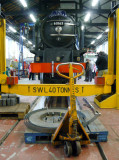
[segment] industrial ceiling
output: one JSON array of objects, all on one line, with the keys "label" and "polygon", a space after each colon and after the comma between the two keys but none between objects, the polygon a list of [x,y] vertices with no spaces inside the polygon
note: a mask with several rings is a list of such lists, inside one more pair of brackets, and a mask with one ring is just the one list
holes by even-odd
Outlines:
[{"label": "industrial ceiling", "polygon": [[[81,30],[81,26],[83,25],[85,29],[81,32],[84,32],[84,45],[85,47],[90,46],[92,41],[96,42],[92,45],[96,46],[103,42],[103,41],[107,40],[108,34],[108,33],[104,31],[108,28],[108,15],[113,5],[118,3],[118,1],[104,0],[98,0],[98,2],[96,6],[92,6],[92,2],[95,0],[74,0],[76,1],[68,0],[25,0],[27,4],[27,7],[23,7],[20,1],[20,0],[0,0],[2,11],[6,17],[7,23],[10,25],[14,26],[17,30],[19,33],[20,24],[24,23],[28,23],[32,22],[30,16],[28,16],[32,13],[37,17],[41,17],[46,14],[51,13],[51,11],[55,9],[55,10],[59,9],[64,10],[68,13],[74,16],[75,16],[79,30]],[[84,20],[87,13],[90,13],[90,18],[86,23]],[[99,35],[103,35],[100,39],[96,39]]]}]

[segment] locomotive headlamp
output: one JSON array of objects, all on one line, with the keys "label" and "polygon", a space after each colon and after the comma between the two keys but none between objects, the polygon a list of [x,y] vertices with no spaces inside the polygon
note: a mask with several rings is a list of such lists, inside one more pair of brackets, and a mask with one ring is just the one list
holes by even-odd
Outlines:
[{"label": "locomotive headlamp", "polygon": [[80,57],[77,57],[77,61],[79,62],[80,61]]},{"label": "locomotive headlamp", "polygon": [[62,30],[62,27],[61,26],[57,26],[55,29],[55,31],[59,33],[59,35]]},{"label": "locomotive headlamp", "polygon": [[61,41],[61,37],[57,37],[56,39],[57,41]]},{"label": "locomotive headlamp", "polygon": [[39,62],[40,61],[40,57],[36,57],[36,61]]},{"label": "locomotive headlamp", "polygon": [[62,59],[60,57],[56,57],[56,61],[58,62]]}]

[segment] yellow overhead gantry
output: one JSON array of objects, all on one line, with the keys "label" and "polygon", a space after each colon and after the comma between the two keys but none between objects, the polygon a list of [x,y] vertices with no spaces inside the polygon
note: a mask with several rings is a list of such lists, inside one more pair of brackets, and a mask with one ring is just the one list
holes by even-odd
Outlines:
[{"label": "yellow overhead gantry", "polygon": [[[6,62],[5,64],[6,59],[5,52],[5,45],[6,27],[6,23],[4,18],[0,17],[0,93],[15,93],[20,95],[35,96],[70,96],[70,85],[68,84],[24,84],[8,85],[7,82],[7,76],[2,72],[5,72],[6,68]],[[108,66],[109,70],[108,75],[104,75],[105,79],[105,81],[104,85],[99,85],[77,84],[74,85],[75,89],[75,95],[78,96],[85,96],[98,95],[107,94],[112,92],[112,84],[114,84],[114,80],[119,77],[119,65],[116,66],[117,70],[117,75],[114,75],[112,70],[113,70],[114,63],[113,60],[113,48],[112,42],[114,38],[113,37],[113,31],[114,29],[112,19],[114,18],[110,17],[112,18],[109,18],[109,29],[110,27],[109,35],[109,61]],[[102,107],[104,107],[108,106],[110,109],[111,107],[113,105],[107,102],[106,101],[106,105]],[[117,45],[117,55],[118,57],[119,48],[118,50],[119,45]],[[96,98],[95,101],[95,102],[100,105],[100,104]],[[116,13],[118,13],[117,16],[119,15],[119,9],[117,9]],[[119,109],[119,106],[115,104],[113,107],[118,107]],[[118,41],[119,37],[118,35],[117,37],[117,43],[119,43]],[[119,88],[117,86],[117,93],[119,92]],[[117,27],[119,28],[119,23],[117,23]],[[113,96],[117,98],[117,94]],[[116,33],[119,34],[119,31]],[[119,83],[117,80],[116,83]],[[119,18],[117,18],[118,20],[119,22]],[[118,63],[118,61],[117,59],[117,65]]]}]

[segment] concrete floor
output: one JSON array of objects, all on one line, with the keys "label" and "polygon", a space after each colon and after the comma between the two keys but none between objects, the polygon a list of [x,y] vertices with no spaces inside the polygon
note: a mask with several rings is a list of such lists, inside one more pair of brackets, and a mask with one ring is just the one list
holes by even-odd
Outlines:
[{"label": "concrete floor", "polygon": [[[0,147],[0,160],[27,160],[25,159],[32,160],[69,160],[67,159],[74,160],[102,160],[102,159],[96,146],[95,143],[85,146],[82,147],[82,151],[80,155],[77,157],[66,158],[64,154],[63,147],[62,145],[60,148],[55,148],[50,144],[25,144],[24,142],[24,138],[25,126],[23,120],[22,120],[12,132]],[[113,109],[101,109],[96,106],[93,102],[94,98],[94,96],[90,96],[92,97],[87,97],[88,99],[102,115],[99,118],[104,125],[107,129],[109,131],[108,142],[105,142],[101,143],[101,144],[108,159],[109,160],[119,160],[119,110]],[[4,135],[12,126],[16,121],[17,120],[0,120],[0,140]],[[36,97],[22,97],[21,95],[21,102],[26,101],[32,103]],[[20,82],[27,83],[32,83],[37,81],[30,81],[24,80]],[[84,101],[83,103],[82,97],[79,97],[80,103],[83,107]],[[76,82],[80,83],[84,83],[83,79]],[[89,82],[89,84],[93,84],[95,82]]]}]

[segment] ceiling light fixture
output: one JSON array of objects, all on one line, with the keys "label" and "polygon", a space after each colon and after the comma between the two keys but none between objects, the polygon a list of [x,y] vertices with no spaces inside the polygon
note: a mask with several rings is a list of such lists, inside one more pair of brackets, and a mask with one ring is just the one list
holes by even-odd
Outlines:
[{"label": "ceiling light fixture", "polygon": [[95,42],[96,41],[92,41],[91,44],[94,44]]},{"label": "ceiling light fixture", "polygon": [[17,32],[13,27],[9,26],[9,28],[12,32],[16,33]]},{"label": "ceiling light fixture", "polygon": [[36,20],[33,14],[30,14],[30,17],[35,24]]},{"label": "ceiling light fixture", "polygon": [[27,5],[27,4],[25,0],[20,0],[21,3],[26,9]]},{"label": "ceiling light fixture", "polygon": [[93,0],[92,3],[92,7],[96,6],[99,0]]},{"label": "ceiling light fixture", "polygon": [[22,38],[24,41],[26,39],[23,35]]},{"label": "ceiling light fixture", "polygon": [[99,39],[103,36],[101,35],[100,35],[96,38]]},{"label": "ceiling light fixture", "polygon": [[27,42],[30,44],[32,44],[32,42],[30,41]]},{"label": "ceiling light fixture", "polygon": [[86,22],[90,19],[91,13],[90,15],[89,11],[85,17],[84,21]]},{"label": "ceiling light fixture", "polygon": [[109,32],[109,28],[108,27],[105,31],[105,32]]},{"label": "ceiling light fixture", "polygon": [[84,25],[82,25],[81,28],[81,30],[84,30]]}]

